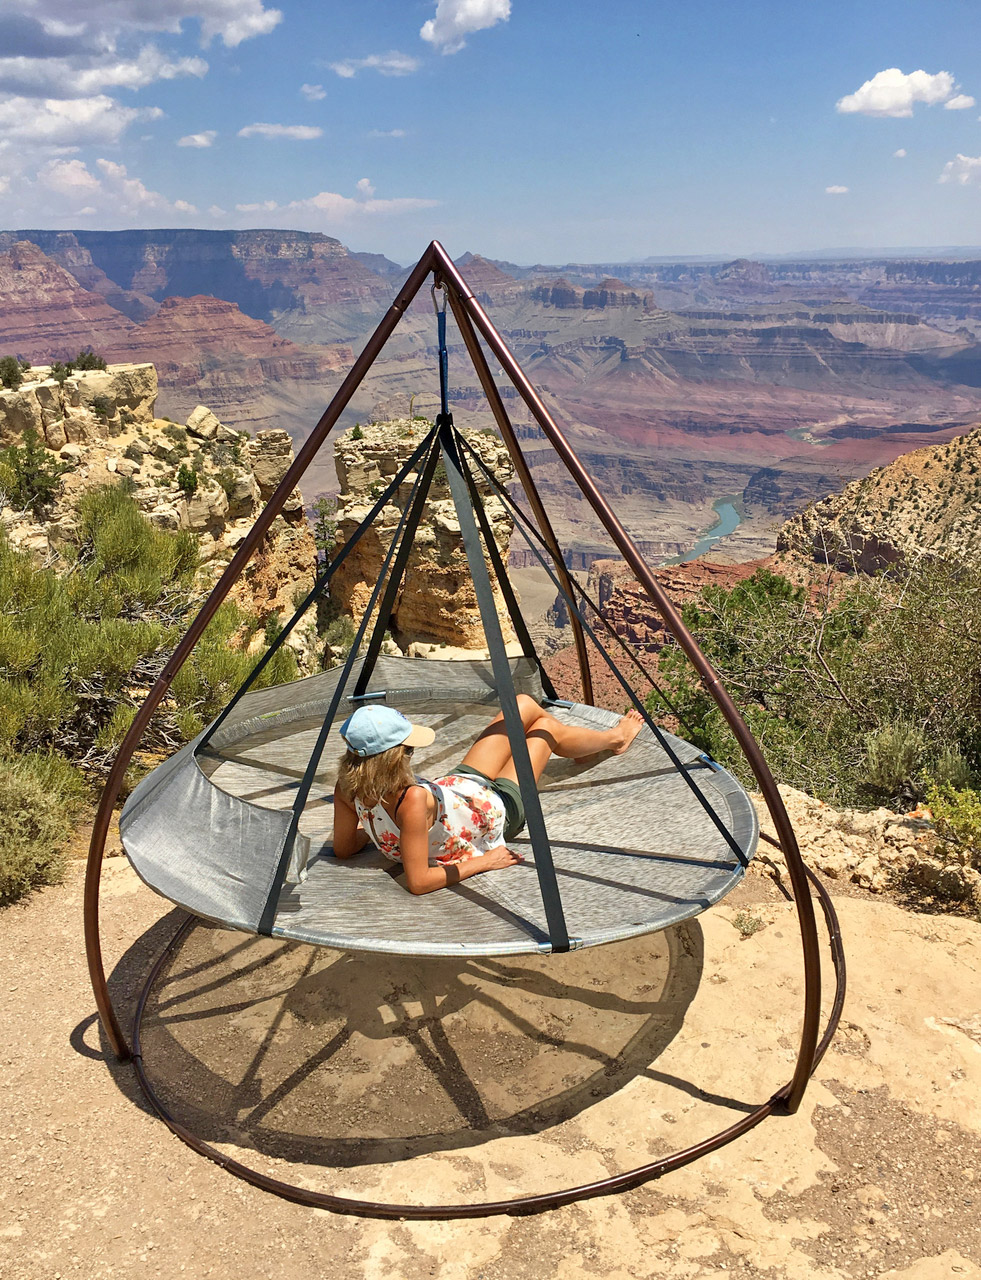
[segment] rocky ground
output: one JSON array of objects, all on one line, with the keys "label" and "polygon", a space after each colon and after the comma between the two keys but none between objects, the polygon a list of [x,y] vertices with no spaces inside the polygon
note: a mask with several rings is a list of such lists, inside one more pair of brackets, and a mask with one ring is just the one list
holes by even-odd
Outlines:
[{"label": "rocky ground", "polygon": [[[439,1223],[367,1220],[301,1208],[254,1189],[189,1151],[147,1110],[130,1067],[108,1059],[95,1023],[81,940],[81,873],[76,862],[66,882],[0,914],[3,1001],[0,1076],[7,1099],[0,1207],[0,1272],[10,1280],[154,1276],[402,1278],[625,1280],[632,1277],[969,1280],[981,1278],[981,928],[970,920],[915,912],[859,889],[838,901],[851,982],[841,1029],[795,1117],[772,1118],[722,1151],[637,1190],[533,1216]],[[726,902],[691,925],[651,938],[561,957],[447,965],[339,955],[197,927],[179,951],[148,1011],[146,1067],[171,1106],[207,1137],[266,1171],[337,1192],[406,1202],[471,1201],[601,1178],[712,1133],[770,1095],[790,1074],[799,1019],[800,967],[794,915],[780,886],[763,865]],[[114,991],[128,1027],[135,992],[179,917],[118,859],[109,860],[103,889],[104,943]]]}]

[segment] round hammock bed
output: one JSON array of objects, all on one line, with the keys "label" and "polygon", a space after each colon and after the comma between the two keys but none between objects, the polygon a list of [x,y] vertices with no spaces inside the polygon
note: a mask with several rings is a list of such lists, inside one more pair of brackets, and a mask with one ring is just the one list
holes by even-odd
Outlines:
[{"label": "round hammock bed", "polygon": [[[776,1112],[793,1113],[839,1022],[844,996],[844,959],[832,901],[801,859],[790,820],[762,753],[708,661],[443,248],[432,242],[164,668],[117,751],[94,824],[86,875],[85,926],[87,958],[96,1003],[109,1046],[120,1060],[133,1059],[141,1088],[158,1115],[192,1148],[260,1188],[315,1207],[394,1218],[454,1218],[542,1209],[637,1185],[717,1149]],[[481,346],[481,337],[503,369],[728,723],[764,797],[786,864],[800,927],[803,964],[803,1010],[794,1076],[727,1129],[658,1161],[582,1186],[481,1204],[383,1204],[335,1196],[271,1178],[206,1143],[172,1115],[149,1079],[140,1042],[143,1012],[166,963],[196,917],[258,935],[359,953],[460,958],[560,953],[664,930],[705,910],[740,883],[761,834],[754,806],[736,778],[689,743],[660,727],[609,655],[615,644],[643,666],[572,578]],[[141,781],[123,807],[119,825],[124,849],[146,884],[191,913],[146,979],[129,1042],[118,1021],[102,961],[99,920],[101,867],[110,821],[135,750],[172,683],[430,272],[437,312],[441,411],[434,426],[394,476],[222,713],[195,739]],[[332,801],[340,719],[367,700],[381,701],[438,730],[434,743],[414,758],[421,776],[451,774],[488,720],[501,710],[528,824],[515,842],[525,861],[418,898],[407,891],[400,869],[371,848],[341,861],[332,855]],[[489,652],[488,660],[442,661],[389,656],[381,651],[438,465],[443,464]],[[344,664],[283,686],[261,688],[260,676],[276,649],[329,588],[331,577],[389,501],[401,509],[401,518]],[[482,492],[495,494],[568,608],[579,668],[581,702],[558,697],[529,633],[484,507]],[[553,758],[536,787],[518,708],[517,695],[529,694],[567,723],[606,729],[619,717],[594,705],[589,640],[645,723],[629,751],[578,762]],[[531,515],[492,477],[455,427],[448,407],[446,320],[448,305],[510,455]],[[822,1034],[821,965],[812,887],[827,922],[836,986]],[[523,656],[508,657],[498,609],[502,600]],[[602,644],[593,625],[610,633]]]},{"label": "round hammock bed", "polygon": [[[726,841],[646,725],[629,752],[581,765],[553,758],[538,788],[572,947],[602,944],[675,925],[721,899],[738,882],[756,845],[758,829],[754,807],[739,782],[689,744],[669,735],[672,746],[701,793],[733,838]],[[193,742],[142,781],[124,806],[119,828],[129,859],[145,882],[190,912],[231,927],[256,933],[298,786],[341,672],[340,668],[292,684],[247,694],[202,752]],[[301,818],[292,866],[278,895],[271,935],[341,949],[423,955],[501,955],[552,950],[532,850],[528,839],[512,842],[528,855],[525,865],[489,873],[419,899],[408,893],[394,865],[373,848],[340,862],[331,852],[334,769],[326,766],[317,776]],[[499,705],[490,663],[383,657],[375,665],[369,689],[384,691],[385,701],[438,730],[436,742],[416,755],[418,773],[433,778],[450,772]],[[605,729],[619,718],[594,706],[552,704],[552,714],[570,722]],[[532,665],[522,658],[511,663],[516,690],[542,696]]]}]

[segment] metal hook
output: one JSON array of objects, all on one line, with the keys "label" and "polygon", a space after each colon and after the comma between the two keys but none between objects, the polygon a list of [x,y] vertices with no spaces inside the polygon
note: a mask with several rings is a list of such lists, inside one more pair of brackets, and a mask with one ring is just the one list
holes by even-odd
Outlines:
[{"label": "metal hook", "polygon": [[[431,294],[435,311],[438,316],[445,313],[447,301],[447,292],[445,286],[434,282],[431,287]],[[437,288],[442,292],[442,306],[438,303],[436,298]]]}]

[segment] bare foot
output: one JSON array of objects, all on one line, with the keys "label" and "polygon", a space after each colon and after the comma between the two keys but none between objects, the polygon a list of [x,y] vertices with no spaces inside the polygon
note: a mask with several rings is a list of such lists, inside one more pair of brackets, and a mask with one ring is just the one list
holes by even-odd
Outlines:
[{"label": "bare foot", "polygon": [[644,724],[643,719],[637,709],[630,709],[620,720],[614,731],[617,735],[617,742],[612,745],[613,753],[619,755],[626,751],[640,731]]},{"label": "bare foot", "polygon": [[573,758],[576,764],[583,764],[593,760],[604,751],[609,751],[613,754],[618,755],[624,753],[636,737],[644,723],[643,717],[634,709],[630,709],[620,720],[617,725],[605,732],[607,739],[605,746],[591,754]]}]

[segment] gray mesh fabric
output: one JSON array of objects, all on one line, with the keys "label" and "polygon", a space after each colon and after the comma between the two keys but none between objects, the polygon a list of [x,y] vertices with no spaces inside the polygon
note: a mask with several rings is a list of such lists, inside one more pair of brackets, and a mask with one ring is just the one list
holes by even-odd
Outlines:
[{"label": "gray mesh fabric", "polygon": [[[254,932],[283,846],[294,796],[340,671],[334,671],[245,696],[199,756],[193,743],[145,779],[126,805],[120,826],[126,851],[147,883],[193,912]],[[578,946],[598,944],[661,928],[697,913],[723,896],[742,876],[744,867],[646,727],[628,752],[581,765],[553,758],[541,782],[540,793],[568,927]],[[349,861],[331,856],[332,792],[341,743],[328,748],[300,823],[307,879],[281,887],[273,932],[278,936],[343,948],[439,955],[499,954],[548,950],[544,913],[529,844],[520,837],[513,843],[528,859],[520,866],[481,875],[424,897],[410,895],[393,865],[370,847]],[[436,742],[415,755],[420,774],[434,778],[453,769],[498,706],[489,662],[445,662],[382,657],[368,687],[416,721],[436,728]],[[727,772],[707,767],[694,747],[674,737],[671,743],[700,790],[748,857],[755,851],[758,829],[753,804]],[[568,721],[604,728],[618,719],[614,713],[579,705],[552,711]],[[541,697],[535,665],[521,658],[510,663],[517,690]]]}]

